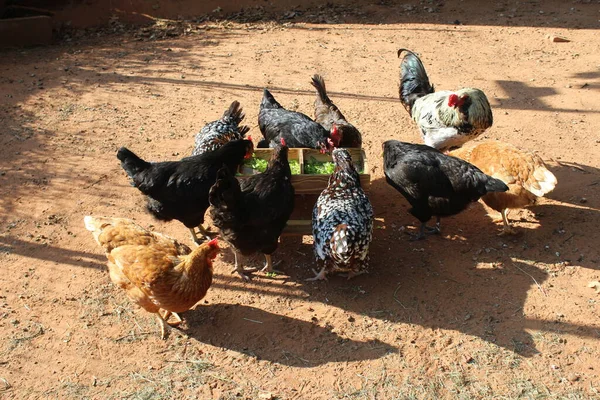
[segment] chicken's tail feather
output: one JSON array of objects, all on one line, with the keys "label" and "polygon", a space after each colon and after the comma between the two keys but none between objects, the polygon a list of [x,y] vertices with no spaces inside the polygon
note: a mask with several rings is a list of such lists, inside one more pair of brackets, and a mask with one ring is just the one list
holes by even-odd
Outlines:
[{"label": "chicken's tail feather", "polygon": [[245,125],[241,126],[238,126],[238,131],[242,137],[243,138],[246,136],[244,135],[250,131],[250,127]]},{"label": "chicken's tail feather", "polygon": [[224,210],[231,210],[235,203],[240,198],[241,190],[239,184],[236,178],[233,176],[228,167],[224,166],[218,171],[216,181],[209,191],[209,201],[212,206]]},{"label": "chicken's tail feather", "polygon": [[258,148],[269,148],[269,144],[270,142],[266,139],[262,139],[258,142],[257,147]]},{"label": "chicken's tail feather", "polygon": [[266,108],[271,109],[275,109],[282,108],[282,106],[278,103],[270,92],[266,89],[264,89],[263,93],[263,97],[260,106],[261,109]]},{"label": "chicken's tail feather", "polygon": [[352,247],[351,244],[353,240],[353,233],[348,225],[344,223],[336,226],[333,233],[330,241],[331,249],[334,254],[334,259],[336,259],[338,263],[347,263],[351,258]]},{"label": "chicken's tail feather", "polygon": [[412,107],[415,101],[421,97],[434,92],[434,87],[430,83],[425,69],[419,57],[413,52],[407,49],[402,48],[398,50],[398,58],[404,52],[406,52],[401,62],[399,96],[402,103],[408,112],[412,114]]},{"label": "chicken's tail feather", "polygon": [[311,84],[317,91],[320,101],[325,104],[330,105],[333,103],[331,101],[327,94],[326,89],[325,83],[323,77],[317,74],[315,74],[312,78]]},{"label": "chicken's tail feather", "polygon": [[502,180],[488,176],[488,178],[486,182],[485,183],[485,187],[487,192],[505,192],[510,189],[508,187]]},{"label": "chicken's tail feather", "polygon": [[244,119],[245,115],[241,106],[238,101],[233,101],[228,109],[224,113],[221,120],[234,122],[237,126]]},{"label": "chicken's tail feather", "polygon": [[546,167],[542,166],[538,166],[535,170],[533,174],[535,181],[533,185],[529,185],[525,187],[528,190],[537,196],[541,197],[550,192],[554,189],[557,183],[557,180],[554,174],[547,169]]},{"label": "chicken's tail feather", "polygon": [[121,161],[121,165],[131,179],[134,180],[136,175],[142,171],[148,168],[151,164],[143,160],[131,151],[125,147],[121,147],[117,153],[117,158]]}]

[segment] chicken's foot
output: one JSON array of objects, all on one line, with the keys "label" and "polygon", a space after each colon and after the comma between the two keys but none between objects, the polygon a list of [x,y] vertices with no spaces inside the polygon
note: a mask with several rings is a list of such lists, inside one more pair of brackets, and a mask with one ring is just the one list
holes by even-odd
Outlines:
[{"label": "chicken's foot", "polygon": [[[166,310],[160,309],[158,312],[166,323],[171,326],[178,326],[182,323],[182,319],[181,318],[177,313]],[[170,316],[173,316],[175,320],[171,322],[167,321],[169,320]],[[164,316],[161,312],[161,310],[164,311]]]},{"label": "chicken's foot", "polygon": [[[211,240],[214,236],[218,235],[214,232],[213,232],[208,228],[206,228],[199,224],[198,229],[199,233],[202,235],[204,240]],[[192,239],[195,243],[199,245],[203,242],[198,236],[195,230],[195,228],[189,228],[192,238]]]},{"label": "chicken's foot", "polygon": [[413,241],[426,239],[426,235],[435,234],[440,234],[441,232],[440,225],[441,225],[440,221],[440,217],[437,217],[436,223],[436,227],[431,227],[427,226],[425,222],[422,222],[419,231],[419,233],[415,235],[410,233],[411,237],[412,242]]},{"label": "chicken's foot", "polygon": [[305,279],[305,281],[310,281],[327,280],[325,269],[325,267],[324,267],[320,270],[321,271],[317,273],[317,271],[313,269],[311,270],[315,273],[315,277]]},{"label": "chicken's foot", "polygon": [[503,230],[497,235],[499,236],[514,235],[518,233],[514,228],[512,228],[508,220],[508,216],[509,210],[504,208],[501,212],[501,214],[503,222]]},{"label": "chicken's foot", "polygon": [[204,227],[202,224],[198,226],[198,228],[199,232],[203,235],[206,240],[210,240],[217,236],[217,233],[213,232],[210,227]]},{"label": "chicken's foot", "polygon": [[367,270],[365,269],[361,269],[361,270],[357,272],[355,271],[351,271],[347,273],[343,274],[339,274],[341,275],[339,276],[346,277],[348,280],[356,276],[367,273]]},{"label": "chicken's foot", "polygon": [[237,251],[233,250],[235,261],[235,267],[232,271],[231,273],[237,272],[238,274],[244,281],[249,282],[251,278],[247,275],[246,274],[246,273],[253,272],[257,270],[256,268],[252,268],[248,270],[244,269],[242,264],[238,259],[238,255]]},{"label": "chicken's foot", "polygon": [[[273,265],[272,259],[270,254],[264,254],[265,258],[265,266],[259,271],[269,273],[284,274],[284,272],[273,269],[274,263]],[[283,261],[281,260],[274,264],[277,265]]]},{"label": "chicken's foot", "polygon": [[161,315],[160,312],[157,312],[156,315],[158,320],[161,333],[161,339],[163,340],[167,339],[166,338],[167,323],[166,322]]}]

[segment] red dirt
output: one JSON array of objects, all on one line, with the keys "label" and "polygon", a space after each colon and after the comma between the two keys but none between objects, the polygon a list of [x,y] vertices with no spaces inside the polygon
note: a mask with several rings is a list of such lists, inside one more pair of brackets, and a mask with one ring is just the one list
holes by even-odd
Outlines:
[{"label": "red dirt", "polygon": [[[596,232],[600,222],[599,99],[598,6],[591,2],[497,2],[485,8],[468,1],[405,3],[380,1],[362,5],[308,7],[250,8],[243,14],[227,19],[228,6],[195,22],[158,20],[153,26],[130,28],[114,17],[104,29],[64,30],[60,41],[48,47],[3,51],[0,60],[0,143],[0,259],[5,271],[0,278],[0,398],[243,398],[320,399],[343,398],[598,398],[600,345],[599,296],[587,283],[600,280],[600,254]],[[349,280],[334,276],[324,283],[305,283],[314,265],[310,238],[286,238],[274,256],[287,275],[270,279],[258,273],[248,285],[230,273],[232,258],[226,250],[216,263],[216,282],[196,309],[182,314],[185,324],[162,342],[152,316],[134,307],[109,281],[102,252],[82,225],[85,214],[127,217],[188,242],[188,231],[178,222],[160,223],[144,212],[143,198],[129,183],[114,154],[123,144],[149,160],[177,159],[190,153],[194,134],[237,98],[245,109],[253,138],[260,136],[256,122],[262,87],[269,87],[282,105],[311,114],[314,94],[309,82],[314,72],[325,76],[331,99],[363,133],[373,180],[370,195],[377,217],[370,274]],[[494,125],[481,139],[503,140],[540,153],[559,180],[558,187],[537,207],[510,214],[521,235],[508,238],[495,236],[500,226],[479,202],[462,214],[442,221],[443,235],[414,244],[404,232],[416,229],[405,200],[382,180],[380,144],[390,138],[419,142],[418,132],[397,98],[400,46],[419,52],[437,89],[474,86],[486,91],[494,109]],[[179,13],[185,2],[156,1],[160,13]],[[74,16],[88,13],[83,4],[66,10]],[[555,44],[548,35],[561,35],[571,42]]]}]

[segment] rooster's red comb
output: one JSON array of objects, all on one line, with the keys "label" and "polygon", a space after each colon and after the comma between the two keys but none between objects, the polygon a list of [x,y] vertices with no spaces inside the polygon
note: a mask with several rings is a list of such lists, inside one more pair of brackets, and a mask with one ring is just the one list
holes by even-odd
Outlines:
[{"label": "rooster's red comb", "polygon": [[281,145],[286,146],[286,143],[284,138],[282,138],[284,137],[280,138]]},{"label": "rooster's red comb", "polygon": [[209,247],[210,247],[214,248],[219,249],[218,242],[218,238],[214,238],[207,243]]},{"label": "rooster's red comb", "polygon": [[252,141],[252,139],[251,135],[247,135],[246,138],[246,140]]}]

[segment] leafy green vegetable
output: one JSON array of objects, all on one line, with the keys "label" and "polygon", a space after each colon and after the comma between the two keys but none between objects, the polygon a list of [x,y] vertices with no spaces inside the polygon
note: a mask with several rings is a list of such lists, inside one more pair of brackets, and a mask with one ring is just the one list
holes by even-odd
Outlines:
[{"label": "leafy green vegetable", "polygon": [[300,168],[300,164],[298,160],[290,160],[289,163],[292,175],[298,175],[301,173]]},{"label": "leafy green vegetable", "polygon": [[305,174],[324,174],[331,175],[335,169],[335,164],[332,162],[321,162],[317,161],[314,157],[311,157],[310,161],[305,164]]},{"label": "leafy green vegetable", "polygon": [[[244,161],[243,164],[245,166],[261,173],[265,171],[268,165],[268,161],[260,158],[256,158],[253,154],[253,157]],[[296,175],[300,174],[300,165],[298,160],[289,160],[289,164],[291,171],[291,173]]]},{"label": "leafy green vegetable", "polygon": [[265,171],[268,165],[268,161],[263,159],[253,157],[252,158],[245,160],[244,159],[243,165],[248,167],[261,173]]}]

